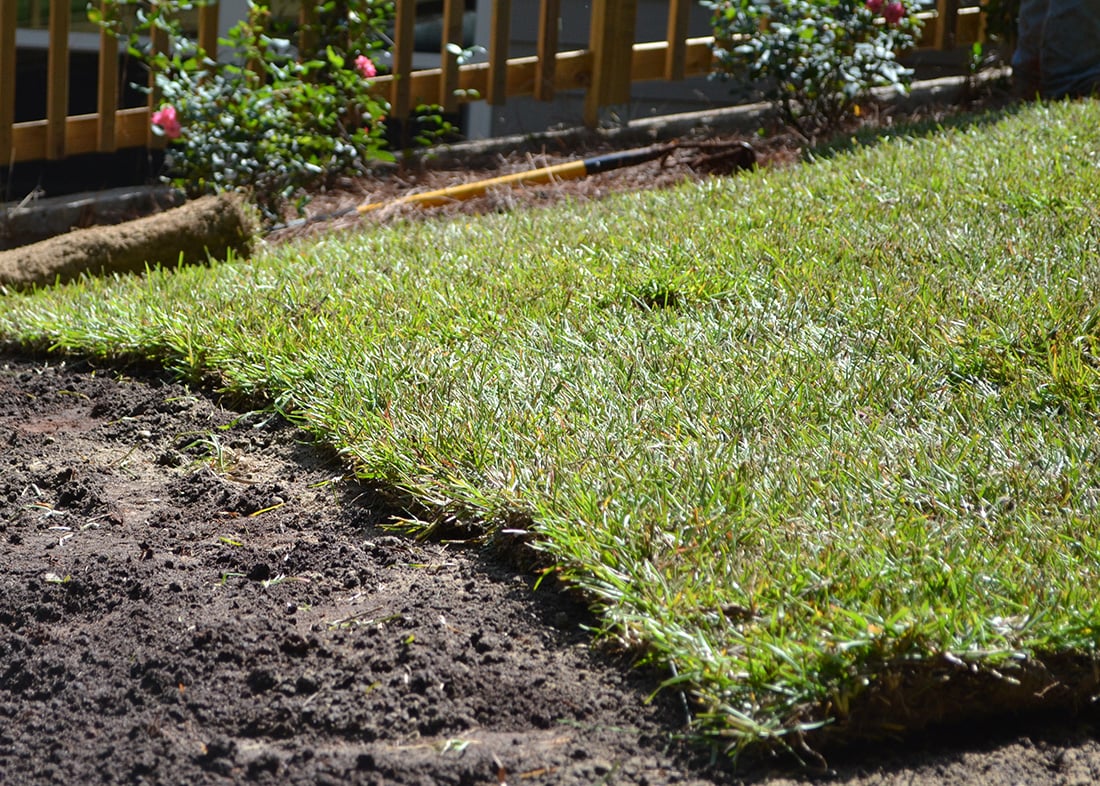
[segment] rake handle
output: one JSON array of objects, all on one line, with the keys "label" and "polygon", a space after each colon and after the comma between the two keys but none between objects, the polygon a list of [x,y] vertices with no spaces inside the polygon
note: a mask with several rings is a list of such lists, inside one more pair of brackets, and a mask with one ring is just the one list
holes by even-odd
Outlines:
[{"label": "rake handle", "polygon": [[388,205],[412,204],[422,207],[433,207],[480,196],[490,189],[503,186],[515,187],[544,184],[564,180],[580,179],[588,176],[650,161],[665,155],[672,148],[667,145],[617,152],[582,160],[562,163],[537,169],[524,171],[421,193],[407,195],[393,201],[364,204],[354,209],[361,215]]}]

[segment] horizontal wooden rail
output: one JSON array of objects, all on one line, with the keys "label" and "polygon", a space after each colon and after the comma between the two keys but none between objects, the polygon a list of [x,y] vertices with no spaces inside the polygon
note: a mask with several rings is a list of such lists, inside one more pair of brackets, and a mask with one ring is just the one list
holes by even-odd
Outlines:
[{"label": "horizontal wooden rail", "polygon": [[[585,89],[591,84],[593,61],[592,53],[586,49],[556,53],[554,60],[554,91]],[[666,65],[669,42],[653,42],[633,45],[630,78],[632,82],[662,80]],[[535,56],[512,58],[507,61],[507,78],[504,86],[506,98],[535,96],[539,85],[538,74],[539,57]],[[688,38],[684,47],[684,75],[688,77],[707,75],[711,69],[713,37]],[[458,76],[459,101],[466,102],[477,100],[477,95],[483,95],[488,83],[489,64],[482,63],[460,66]],[[441,69],[425,69],[412,72],[409,79],[409,89],[413,103],[432,103],[432,97],[438,95],[443,74]],[[389,95],[394,78],[391,74],[373,79],[372,92],[381,97]]]},{"label": "horizontal wooden rail", "polygon": [[[968,47],[977,42],[983,41],[985,37],[985,17],[980,6],[971,6],[957,9],[953,46],[958,47]],[[921,32],[921,36],[917,43],[917,50],[937,50],[942,48],[941,44],[949,37],[943,32],[946,26],[939,24],[939,14],[933,10],[915,15],[924,23]]]},{"label": "horizontal wooden rail", "polygon": [[[12,131],[11,160],[17,162],[48,158],[47,134],[48,120],[14,123]],[[65,126],[65,152],[67,156],[99,152],[99,115],[94,113],[68,117]],[[141,147],[146,145],[151,116],[147,107],[118,110],[115,114],[115,141],[118,148]]]}]

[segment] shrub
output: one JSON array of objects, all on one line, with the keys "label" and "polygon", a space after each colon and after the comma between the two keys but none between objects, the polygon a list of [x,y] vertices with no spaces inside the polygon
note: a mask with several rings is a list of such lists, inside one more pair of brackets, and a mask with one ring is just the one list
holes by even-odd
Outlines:
[{"label": "shrub", "polygon": [[[178,18],[194,5],[187,0],[165,0],[138,14],[137,24],[124,31],[119,12],[100,18],[101,23],[129,36],[132,50],[145,60],[154,74],[160,109],[151,116],[155,131],[171,141],[166,155],[167,179],[192,195],[229,190],[246,192],[270,221],[279,220],[288,201],[297,194],[299,210],[304,202],[303,191],[325,185],[335,176],[359,173],[370,160],[393,160],[385,149],[383,120],[389,106],[367,92],[386,19],[384,4],[370,0],[319,5],[317,18],[326,21],[309,31],[317,50],[296,52],[289,37],[279,36],[267,6],[250,0],[248,18],[234,26],[220,43],[223,48],[217,63],[183,32]],[[156,28],[169,34],[172,44],[168,52],[155,52],[142,43],[145,34]],[[116,0],[114,11],[124,10],[124,0]]]},{"label": "shrub", "polygon": [[814,131],[831,130],[852,113],[854,105],[874,87],[890,86],[905,92],[912,73],[897,62],[897,53],[911,46],[920,23],[900,0],[706,0],[702,3],[713,10],[718,74],[743,79],[759,88],[776,106],[785,121],[808,138]]}]

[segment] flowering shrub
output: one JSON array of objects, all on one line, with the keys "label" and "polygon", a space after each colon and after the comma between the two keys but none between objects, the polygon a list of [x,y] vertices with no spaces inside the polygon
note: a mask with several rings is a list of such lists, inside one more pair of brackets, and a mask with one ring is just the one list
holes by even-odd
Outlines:
[{"label": "flowering shrub", "polygon": [[892,26],[897,26],[906,15],[906,10],[902,3],[898,2],[890,2],[883,8],[882,13],[884,19],[887,25]]},{"label": "flowering shrub", "polygon": [[371,79],[377,75],[377,70],[372,60],[362,54],[355,58],[355,67],[357,71],[363,79]]},{"label": "flowering shrub", "polygon": [[164,105],[162,108],[152,113],[151,118],[151,122],[155,132],[165,137],[170,140],[176,139],[181,136],[182,130],[175,107],[171,105]]},{"label": "flowering shrub", "polygon": [[[132,49],[144,56],[155,76],[162,107],[150,116],[154,131],[171,142],[166,153],[167,178],[192,195],[229,190],[245,191],[271,222],[279,220],[287,202],[296,195],[301,209],[304,190],[322,186],[335,176],[358,173],[371,160],[393,160],[385,148],[383,123],[388,105],[368,92],[369,80],[378,73],[368,53],[380,48],[387,14],[382,0],[363,0],[320,6],[318,16],[324,26],[311,31],[318,44],[317,52],[294,52],[290,40],[274,34],[267,6],[250,1],[250,18],[237,24],[220,43],[222,50],[217,64],[182,32],[177,22],[179,12],[189,8],[189,0],[164,0],[150,6],[139,28],[129,31]],[[142,32],[158,27],[170,33],[173,51],[155,54],[140,46]],[[100,23],[118,28],[108,16]]]},{"label": "flowering shrub", "polygon": [[854,105],[874,87],[887,86],[906,91],[912,73],[897,62],[897,53],[912,46],[920,24],[901,0],[703,0],[703,4],[712,9],[719,74],[745,80],[761,90],[777,107],[786,122],[807,137],[817,130],[830,130],[852,113]]}]

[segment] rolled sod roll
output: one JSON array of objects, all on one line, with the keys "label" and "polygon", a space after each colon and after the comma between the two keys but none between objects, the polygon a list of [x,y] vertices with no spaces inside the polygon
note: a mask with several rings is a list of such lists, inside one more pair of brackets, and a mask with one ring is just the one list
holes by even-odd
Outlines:
[{"label": "rolled sod roll", "polygon": [[73,280],[83,274],[140,273],[153,266],[169,267],[181,264],[198,264],[213,259],[222,260],[232,254],[239,258],[248,258],[252,252],[257,226],[239,197],[223,195],[205,197],[154,215],[116,225],[79,229],[39,242],[0,253],[0,286],[18,290]]}]

